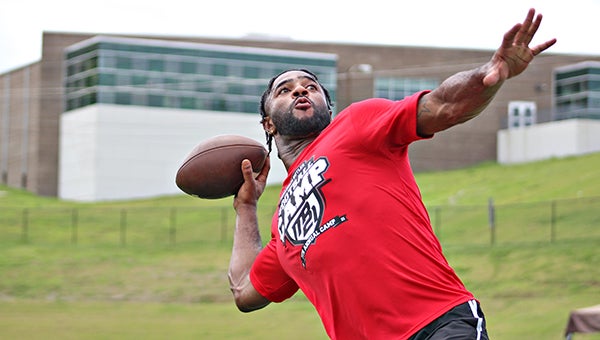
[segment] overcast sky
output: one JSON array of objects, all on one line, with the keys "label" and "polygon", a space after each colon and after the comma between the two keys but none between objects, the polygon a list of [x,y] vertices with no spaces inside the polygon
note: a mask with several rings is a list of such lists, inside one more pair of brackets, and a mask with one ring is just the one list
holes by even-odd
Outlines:
[{"label": "overcast sky", "polygon": [[291,38],[300,41],[317,41],[446,47],[461,47],[493,50],[500,44],[503,34],[514,24],[522,21],[530,7],[534,7],[545,16],[535,42],[541,42],[554,37],[558,39],[557,44],[551,48],[551,52],[600,55],[600,17],[600,0],[506,0],[496,1],[472,0],[441,0],[419,1],[380,0],[356,1],[300,0],[287,1],[275,0],[172,0],[168,1],[146,0],[108,0],[87,2],[78,0],[0,0],[0,73],[40,60],[42,31],[96,33],[128,33],[240,38],[249,34],[256,34]]}]

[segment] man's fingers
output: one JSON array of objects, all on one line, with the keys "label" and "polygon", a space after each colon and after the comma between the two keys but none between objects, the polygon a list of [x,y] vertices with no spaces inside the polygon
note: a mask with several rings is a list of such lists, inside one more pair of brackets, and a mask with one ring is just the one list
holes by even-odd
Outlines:
[{"label": "man's fingers", "polygon": [[531,50],[534,56],[538,55],[539,54],[553,45],[558,41],[555,38],[550,40],[531,48]]},{"label": "man's fingers", "polygon": [[263,167],[260,172],[256,178],[257,182],[258,181],[266,182],[267,176],[270,170],[270,157],[267,157],[263,166]]},{"label": "man's fingers", "polygon": [[536,17],[535,21],[532,24],[528,31],[528,39],[525,44],[529,44],[537,32],[538,29],[541,23],[543,17],[542,14],[538,14]]},{"label": "man's fingers", "polygon": [[[538,27],[532,27],[534,15],[535,15],[535,11],[532,7],[528,12],[526,18],[522,24],[520,29],[516,35],[515,39],[515,43],[519,44],[523,44],[527,45],[531,41],[533,34]],[[535,19],[538,26],[539,26],[538,20],[541,20],[541,16]],[[532,34],[531,28],[535,28]]]},{"label": "man's fingers", "polygon": [[253,179],[253,171],[251,162],[247,159],[244,159],[241,164],[241,168],[244,178],[245,181],[252,181]]},{"label": "man's fingers", "polygon": [[516,37],[522,26],[522,24],[518,23],[520,24],[516,24],[507,32],[506,32],[503,38],[502,46],[500,47],[507,49],[511,47],[515,41]]}]

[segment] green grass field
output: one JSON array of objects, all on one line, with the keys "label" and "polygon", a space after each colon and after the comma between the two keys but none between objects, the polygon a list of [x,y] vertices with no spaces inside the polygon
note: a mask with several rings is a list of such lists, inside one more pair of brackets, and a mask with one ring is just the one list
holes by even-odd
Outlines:
[{"label": "green grass field", "polygon": [[[233,224],[231,199],[204,201],[181,195],[132,202],[74,203],[39,197],[17,190],[0,187],[0,339],[326,339],[325,333],[313,308],[300,293],[289,301],[247,314],[238,312],[231,300],[226,276],[231,244],[229,230],[215,231],[221,224]],[[486,164],[462,170],[416,175],[434,222],[436,210],[440,212],[440,237],[448,259],[469,288],[481,300],[487,319],[490,336],[494,339],[561,339],[570,309],[600,304],[600,229],[595,198],[600,196],[600,153],[587,156],[512,166]],[[491,247],[487,230],[486,205],[490,196],[498,206],[498,242]],[[268,221],[275,205],[278,189],[269,187],[260,206],[263,238],[268,235]],[[557,239],[553,243],[548,240],[548,208],[553,200],[558,200]],[[176,245],[168,242],[169,214],[158,215],[158,211],[178,208]],[[127,241],[120,239],[118,224],[123,209],[127,209]],[[77,208],[77,242],[72,242],[72,210]],[[573,339],[600,339],[600,334],[577,335]],[[21,238],[25,219],[28,239]],[[480,237],[469,230],[486,230]],[[215,233],[203,240],[202,233]]]}]

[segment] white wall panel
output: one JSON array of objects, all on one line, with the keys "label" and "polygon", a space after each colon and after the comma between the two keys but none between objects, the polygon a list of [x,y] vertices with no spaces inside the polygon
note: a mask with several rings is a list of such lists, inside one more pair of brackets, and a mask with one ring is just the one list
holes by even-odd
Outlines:
[{"label": "white wall panel", "polygon": [[[95,105],[65,113],[61,117],[60,183],[59,187],[60,197],[64,199],[84,201],[114,200],[149,197],[183,193],[175,186],[175,174],[182,161],[195,146],[203,140],[220,134],[237,134],[252,138],[264,144],[264,134],[259,123],[260,115],[206,111],[197,111],[113,105]],[[281,183],[285,177],[286,171],[278,158],[277,160],[275,147],[272,153],[272,168],[269,177],[269,184]]]},{"label": "white wall panel", "polygon": [[520,163],[541,160],[556,157],[576,156],[600,151],[600,120],[572,119],[539,124],[527,127],[505,130],[500,130],[497,134],[497,161],[502,164]]}]

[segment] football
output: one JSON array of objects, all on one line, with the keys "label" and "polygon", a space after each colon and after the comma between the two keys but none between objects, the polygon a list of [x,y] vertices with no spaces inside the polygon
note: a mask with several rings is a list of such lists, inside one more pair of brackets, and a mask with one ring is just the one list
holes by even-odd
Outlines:
[{"label": "football", "polygon": [[268,152],[262,144],[250,138],[237,135],[220,135],[205,140],[196,146],[184,160],[176,175],[176,184],[183,192],[196,197],[208,199],[215,199],[227,197],[236,194],[244,181],[240,163],[245,159],[250,159],[255,173],[259,173],[265,162]]}]

